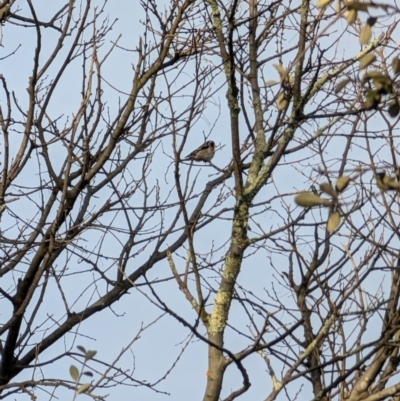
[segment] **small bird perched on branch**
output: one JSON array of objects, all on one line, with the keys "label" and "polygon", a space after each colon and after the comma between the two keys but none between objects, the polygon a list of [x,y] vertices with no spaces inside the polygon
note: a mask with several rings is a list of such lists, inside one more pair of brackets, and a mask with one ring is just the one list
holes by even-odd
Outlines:
[{"label": "small bird perched on branch", "polygon": [[211,141],[207,141],[202,145],[185,157],[183,160],[196,160],[205,162],[212,161],[210,160],[214,157],[215,151],[215,145],[214,141],[209,140]]}]

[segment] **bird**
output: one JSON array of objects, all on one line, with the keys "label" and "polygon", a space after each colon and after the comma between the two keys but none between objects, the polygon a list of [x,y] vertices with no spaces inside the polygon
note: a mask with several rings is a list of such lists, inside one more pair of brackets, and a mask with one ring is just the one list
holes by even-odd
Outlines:
[{"label": "bird", "polygon": [[208,141],[207,141],[192,152],[183,159],[184,160],[196,160],[205,162],[209,162],[214,157],[215,151],[215,145],[214,141],[210,140]]}]

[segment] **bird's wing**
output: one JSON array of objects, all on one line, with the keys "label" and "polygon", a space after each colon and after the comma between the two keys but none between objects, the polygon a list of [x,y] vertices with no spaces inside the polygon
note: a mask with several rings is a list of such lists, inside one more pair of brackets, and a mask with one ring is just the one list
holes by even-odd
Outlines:
[{"label": "bird's wing", "polygon": [[188,155],[185,157],[188,158],[198,155],[201,152],[208,149],[209,147],[208,143],[206,142],[193,151]]}]

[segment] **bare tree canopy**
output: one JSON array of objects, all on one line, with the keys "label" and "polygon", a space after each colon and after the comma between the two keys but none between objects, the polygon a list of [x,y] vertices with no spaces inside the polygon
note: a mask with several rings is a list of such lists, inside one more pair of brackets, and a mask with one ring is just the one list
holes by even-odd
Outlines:
[{"label": "bare tree canopy", "polygon": [[257,1],[249,0],[31,1],[4,0],[0,5],[1,37],[0,134],[0,399],[113,399],[294,400],[336,400],[359,401],[400,400],[399,364],[400,326],[400,180],[398,123],[400,116],[400,67],[398,18],[400,10],[396,2],[344,0]]}]

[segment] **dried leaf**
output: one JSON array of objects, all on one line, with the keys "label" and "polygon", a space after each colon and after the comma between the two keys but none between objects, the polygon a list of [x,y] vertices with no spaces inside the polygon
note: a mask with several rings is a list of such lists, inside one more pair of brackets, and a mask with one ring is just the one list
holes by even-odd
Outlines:
[{"label": "dried leaf", "polygon": [[70,374],[72,378],[75,382],[78,382],[80,374],[78,369],[75,365],[71,365],[69,369]]},{"label": "dried leaf", "polygon": [[89,383],[85,383],[80,386],[79,386],[77,390],[77,394],[79,394],[85,392],[90,388],[91,384]]},{"label": "dried leaf", "polygon": [[400,111],[400,107],[399,103],[397,99],[396,99],[392,101],[391,101],[388,107],[388,112],[390,116],[394,118],[397,117]]},{"label": "dried leaf", "polygon": [[341,193],[342,192],[346,189],[350,182],[350,180],[351,180],[349,176],[340,176],[337,180],[335,186],[337,193]]},{"label": "dried leaf", "polygon": [[336,4],[335,10],[338,15],[340,13],[342,8],[341,6],[341,2],[342,1],[338,0]]},{"label": "dried leaf", "polygon": [[400,59],[395,57],[392,61],[391,63],[394,73],[396,74],[400,73]]},{"label": "dried leaf", "polygon": [[330,233],[334,232],[339,226],[341,221],[341,217],[339,212],[338,211],[334,211],[336,212],[331,213],[328,220],[326,230]]},{"label": "dried leaf", "polygon": [[351,80],[347,78],[343,80],[336,85],[335,89],[335,93],[337,93],[341,91],[350,81],[351,83]]},{"label": "dried leaf", "polygon": [[294,199],[296,204],[303,207],[307,207],[324,206],[328,207],[332,205],[332,202],[329,200],[320,198],[316,193],[310,192],[305,191],[300,193]]},{"label": "dried leaf", "polygon": [[362,57],[359,62],[359,67],[360,69],[364,69],[374,62],[376,59],[375,55],[370,53]]},{"label": "dried leaf", "polygon": [[278,82],[280,81],[273,80],[269,80],[265,82],[265,86],[268,87],[273,86],[280,83]]},{"label": "dried leaf", "polygon": [[97,351],[93,350],[88,350],[85,355],[85,359],[88,360],[92,359],[97,353]]},{"label": "dried leaf", "polygon": [[370,25],[366,24],[361,30],[359,38],[360,44],[363,45],[368,44],[372,36],[372,29]]},{"label": "dried leaf", "polygon": [[285,79],[287,76],[287,70],[280,64],[273,64],[274,68],[278,71],[279,75],[280,75],[281,81]]},{"label": "dried leaf", "polygon": [[277,102],[277,107],[279,111],[286,109],[289,103],[289,101],[285,93],[283,92],[282,92],[278,95]]},{"label": "dried leaf", "polygon": [[348,9],[345,14],[345,17],[348,24],[351,25],[356,21],[357,17],[357,10],[354,10],[356,9],[350,10]]},{"label": "dried leaf", "polygon": [[320,190],[336,199],[337,198],[337,194],[336,192],[330,183],[327,182],[325,183],[320,184]]},{"label": "dried leaf", "polygon": [[318,0],[318,1],[316,5],[317,8],[323,8],[328,6],[333,0]]}]

